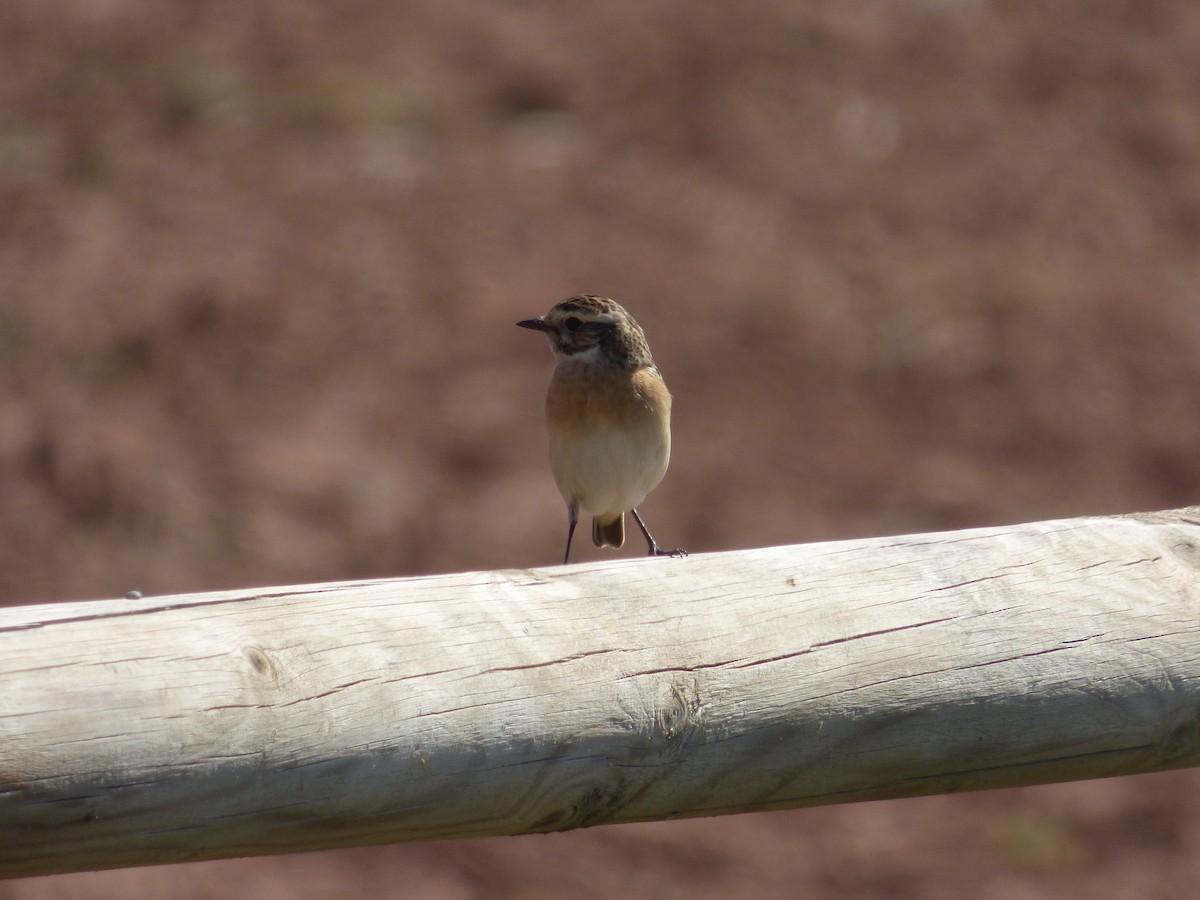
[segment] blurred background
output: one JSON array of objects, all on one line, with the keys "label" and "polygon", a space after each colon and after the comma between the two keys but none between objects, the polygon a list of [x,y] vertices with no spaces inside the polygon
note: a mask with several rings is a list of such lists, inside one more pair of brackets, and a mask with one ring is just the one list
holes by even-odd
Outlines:
[{"label": "blurred background", "polygon": [[[1194,1],[762,0],[733,4],[630,0],[600,3],[349,0],[345,3],[124,0],[6,0],[0,7],[0,602],[7,604],[556,564],[566,517],[549,472],[541,405],[552,362],[545,341],[512,325],[584,290],[617,298],[641,321],[676,398],[672,470],[642,509],[660,541],[696,552],[1183,506],[1200,501],[1200,11]],[[34,879],[0,884],[0,898],[217,897],[642,898],[1191,896],[1200,874],[1200,776],[1188,773],[792,812]]]}]

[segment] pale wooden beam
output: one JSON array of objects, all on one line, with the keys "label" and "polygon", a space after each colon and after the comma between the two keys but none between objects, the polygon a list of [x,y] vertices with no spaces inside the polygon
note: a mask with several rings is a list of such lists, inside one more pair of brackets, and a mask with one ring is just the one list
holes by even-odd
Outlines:
[{"label": "pale wooden beam", "polygon": [[619,822],[793,807],[1136,773],[1198,764],[1200,754],[1200,507],[1148,515],[1086,519],[704,555],[382,581],[17,607],[0,610],[0,874],[15,876],[446,837],[514,834]]}]

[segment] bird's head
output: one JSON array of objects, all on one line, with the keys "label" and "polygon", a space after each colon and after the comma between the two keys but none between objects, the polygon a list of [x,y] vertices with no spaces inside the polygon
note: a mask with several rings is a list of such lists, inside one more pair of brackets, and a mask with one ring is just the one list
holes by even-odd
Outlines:
[{"label": "bird's head", "polygon": [[593,295],[579,295],[558,303],[544,316],[517,322],[518,326],[544,332],[548,338],[557,360],[587,363],[627,368],[653,365],[649,348],[641,328],[622,306],[614,301]]}]

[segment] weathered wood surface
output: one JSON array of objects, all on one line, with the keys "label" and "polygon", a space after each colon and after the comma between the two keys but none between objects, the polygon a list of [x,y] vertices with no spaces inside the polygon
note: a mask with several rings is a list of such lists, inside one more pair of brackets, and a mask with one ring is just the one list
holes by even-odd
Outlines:
[{"label": "weathered wood surface", "polygon": [[1179,511],[693,556],[347,584],[20,607],[0,610],[0,874],[11,876],[431,838],[544,831],[613,822],[779,808],[1145,772],[1200,763],[1200,508]]}]

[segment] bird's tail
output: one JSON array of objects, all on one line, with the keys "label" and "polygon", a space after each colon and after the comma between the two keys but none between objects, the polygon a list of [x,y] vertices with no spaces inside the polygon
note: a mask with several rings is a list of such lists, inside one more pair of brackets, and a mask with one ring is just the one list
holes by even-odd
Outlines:
[{"label": "bird's tail", "polygon": [[593,518],[592,538],[596,547],[606,547],[619,548],[623,545],[625,537],[624,526],[624,512],[618,514],[611,522],[604,523],[598,518]]}]

